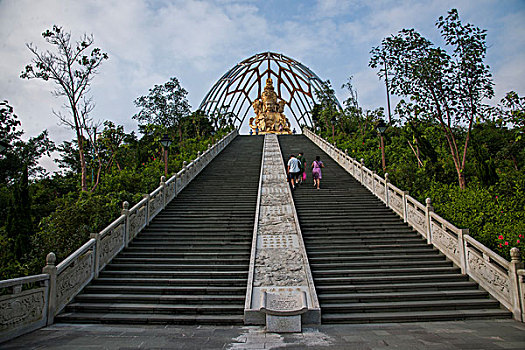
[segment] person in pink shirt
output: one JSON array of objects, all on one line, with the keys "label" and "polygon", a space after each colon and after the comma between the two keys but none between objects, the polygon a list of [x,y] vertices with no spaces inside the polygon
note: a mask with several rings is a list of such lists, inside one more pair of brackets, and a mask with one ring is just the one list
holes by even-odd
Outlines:
[{"label": "person in pink shirt", "polygon": [[319,191],[320,187],[320,180],[322,177],[322,173],[321,168],[325,167],[324,166],[323,162],[320,160],[320,156],[316,156],[316,160],[312,163],[312,173],[314,181],[314,187],[316,187]]}]

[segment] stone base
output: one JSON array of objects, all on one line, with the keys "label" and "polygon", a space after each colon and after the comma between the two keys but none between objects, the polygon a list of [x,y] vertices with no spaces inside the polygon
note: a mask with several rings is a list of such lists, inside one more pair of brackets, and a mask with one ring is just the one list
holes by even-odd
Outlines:
[{"label": "stone base", "polygon": [[266,329],[268,332],[279,333],[299,333],[302,331],[301,324],[301,315],[285,316],[281,316],[266,314]]}]

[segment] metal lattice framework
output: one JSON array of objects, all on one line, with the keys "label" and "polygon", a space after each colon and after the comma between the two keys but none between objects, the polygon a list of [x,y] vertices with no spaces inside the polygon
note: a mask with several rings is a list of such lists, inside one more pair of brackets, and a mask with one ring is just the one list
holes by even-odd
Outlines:
[{"label": "metal lattice framework", "polygon": [[247,117],[254,116],[252,105],[254,100],[261,97],[267,78],[272,78],[277,95],[287,102],[284,112],[294,127],[299,127],[303,125],[312,126],[311,111],[316,101],[315,92],[322,89],[323,81],[311,70],[299,62],[284,55],[272,52],[263,52],[250,57],[244,60],[225,73],[211,88],[201,103],[199,109],[210,115],[229,116],[237,128],[248,124]]}]

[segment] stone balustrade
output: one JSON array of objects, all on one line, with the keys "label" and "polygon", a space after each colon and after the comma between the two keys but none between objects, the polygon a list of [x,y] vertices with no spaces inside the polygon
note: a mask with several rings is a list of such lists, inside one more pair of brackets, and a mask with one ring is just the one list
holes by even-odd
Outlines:
[{"label": "stone balustrade", "polygon": [[121,216],[99,233],[93,233],[90,240],[56,266],[55,253],[49,253],[46,259],[46,265],[43,269],[43,274],[0,281],[0,342],[5,341],[53,323],[55,317],[92,279],[97,277],[99,273],[135,236],[208,165],[238,134],[238,130],[234,130],[215,143],[189,164],[185,163],[183,169],[166,181],[165,176],[161,177],[160,186],[130,209],[128,203],[124,202]]},{"label": "stone balustrade", "polygon": [[504,306],[512,312],[515,319],[525,323],[525,273],[524,266],[517,248],[511,248],[512,261],[508,261],[470,236],[467,229],[458,228],[435,213],[431,204],[431,200],[427,198],[426,205],[420,203],[406,192],[401,190],[389,182],[387,174],[382,178],[364,166],[362,158],[359,162],[305,127],[303,133],[347,171],[357,180],[381,200],[411,226],[444,254],[461,269],[462,273],[466,274],[486,290]]}]

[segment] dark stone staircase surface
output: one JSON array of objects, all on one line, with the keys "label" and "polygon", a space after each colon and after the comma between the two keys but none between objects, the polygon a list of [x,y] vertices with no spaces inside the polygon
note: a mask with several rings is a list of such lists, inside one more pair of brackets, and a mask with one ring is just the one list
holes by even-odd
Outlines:
[{"label": "dark stone staircase surface", "polygon": [[263,137],[245,137],[239,136],[160,213],[100,274],[98,278],[90,284],[68,305],[63,313],[57,316],[56,321],[70,323],[153,323],[188,324],[242,324],[253,229],[255,215],[263,141]]},{"label": "dark stone staircase surface", "polygon": [[[486,318],[511,318],[512,314],[500,307],[499,303],[466,276],[442,254],[430,245],[403,221],[318,147],[304,136],[278,136],[285,161],[291,155],[303,151],[308,161],[307,181],[294,190],[293,195],[320,304],[323,323],[371,323],[455,320]],[[310,165],[318,154],[325,165],[321,182],[321,190],[314,189]]]}]

